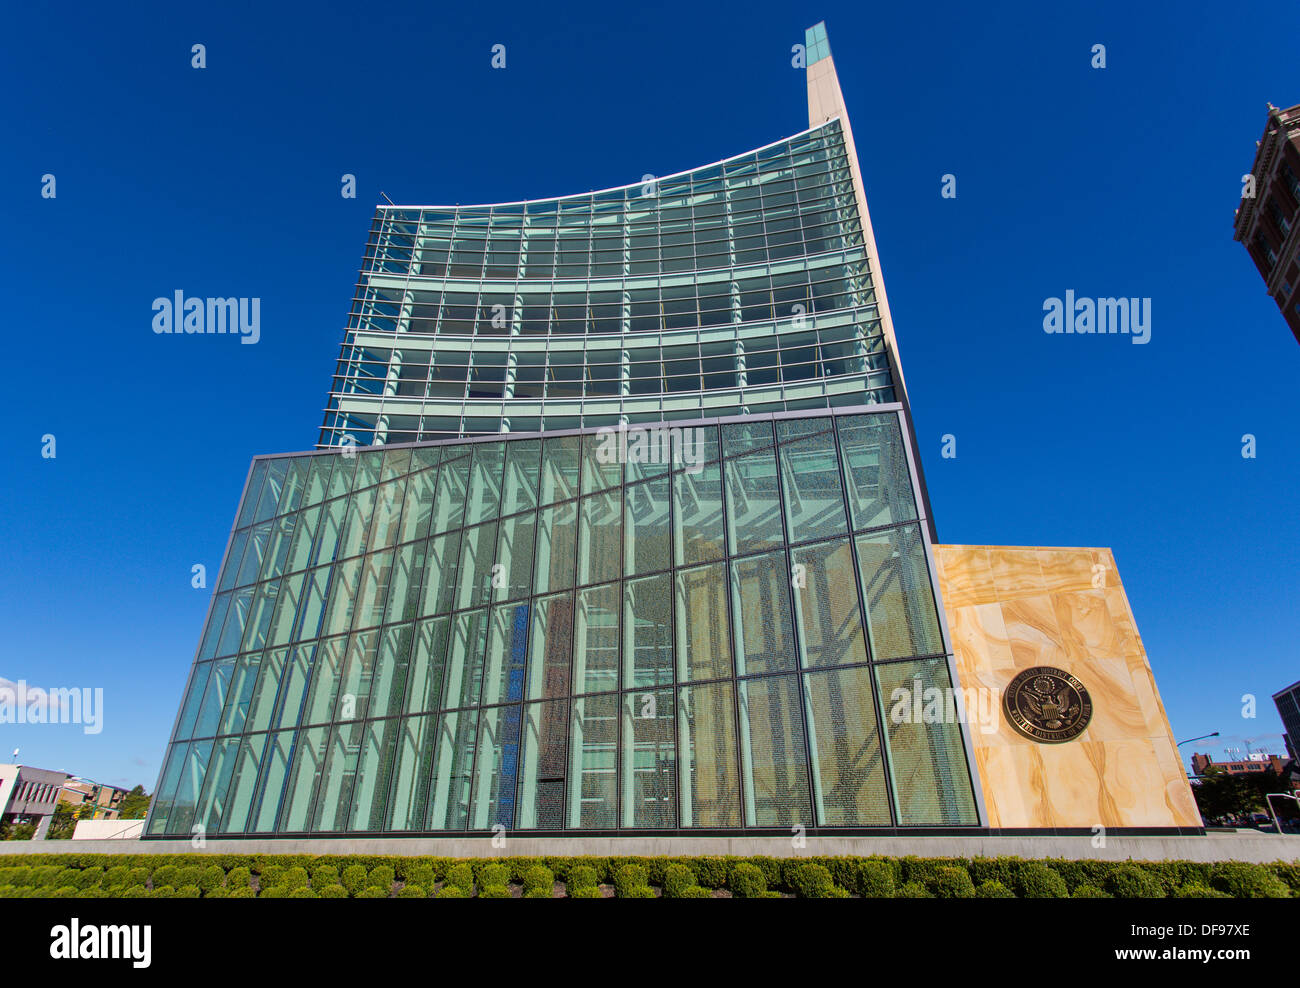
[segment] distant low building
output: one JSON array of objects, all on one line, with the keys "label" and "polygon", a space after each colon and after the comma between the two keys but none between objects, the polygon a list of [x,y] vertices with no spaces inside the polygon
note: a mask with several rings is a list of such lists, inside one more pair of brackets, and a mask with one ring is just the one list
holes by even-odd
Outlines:
[{"label": "distant low building", "polygon": [[36,830],[33,839],[44,839],[66,782],[69,778],[68,773],[11,764],[0,764],[0,824],[35,824]]},{"label": "distant low building", "polygon": [[1192,765],[1196,776],[1202,776],[1211,768],[1233,775],[1261,774],[1271,770],[1280,776],[1289,760],[1287,757],[1274,754],[1262,755],[1253,755],[1243,760],[1216,762],[1208,755],[1196,753],[1192,757]]},{"label": "distant low building", "polygon": [[89,814],[80,819],[103,820],[114,820],[120,818],[122,804],[128,794],[128,790],[95,782],[91,780],[74,777],[64,784],[60,798],[68,802],[78,809],[88,805],[94,807]]}]

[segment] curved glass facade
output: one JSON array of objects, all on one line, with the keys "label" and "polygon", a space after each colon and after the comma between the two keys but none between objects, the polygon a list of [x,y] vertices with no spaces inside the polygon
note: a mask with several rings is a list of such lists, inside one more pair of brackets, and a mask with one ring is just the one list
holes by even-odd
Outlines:
[{"label": "curved glass facade", "polygon": [[602,192],[540,201],[454,208],[381,207],[376,214],[318,446],[371,445],[513,431],[532,432],[879,403],[896,398],[841,121],[835,119],[786,140],[697,170]]}]

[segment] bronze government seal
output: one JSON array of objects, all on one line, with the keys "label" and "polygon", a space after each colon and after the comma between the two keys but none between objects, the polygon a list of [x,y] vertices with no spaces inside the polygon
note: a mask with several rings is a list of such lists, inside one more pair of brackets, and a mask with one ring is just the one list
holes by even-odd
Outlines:
[{"label": "bronze government seal", "polygon": [[1003,712],[1017,732],[1039,743],[1063,743],[1077,738],[1087,727],[1093,711],[1090,695],[1081,682],[1065,670],[1053,667],[1034,667],[1021,672],[1014,677],[1006,689],[1003,698]]}]

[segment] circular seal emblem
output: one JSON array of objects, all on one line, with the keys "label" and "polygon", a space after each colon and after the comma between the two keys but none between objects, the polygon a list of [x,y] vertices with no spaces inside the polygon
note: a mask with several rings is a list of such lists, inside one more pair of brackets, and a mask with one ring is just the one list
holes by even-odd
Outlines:
[{"label": "circular seal emblem", "polygon": [[1003,694],[1003,712],[1017,732],[1039,743],[1059,743],[1074,740],[1085,730],[1092,716],[1092,703],[1089,693],[1080,681],[1064,670],[1052,667],[1034,667],[1021,672],[1014,677]]}]

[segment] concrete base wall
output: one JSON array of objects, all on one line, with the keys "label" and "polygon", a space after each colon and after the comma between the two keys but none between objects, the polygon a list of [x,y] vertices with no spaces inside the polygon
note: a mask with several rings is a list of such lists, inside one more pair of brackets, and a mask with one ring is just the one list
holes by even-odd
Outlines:
[{"label": "concrete base wall", "polygon": [[456,857],[614,855],[639,856],[666,855],[767,855],[776,857],[868,855],[946,857],[1009,856],[1070,859],[1300,862],[1300,836],[1247,833],[1186,837],[1109,837],[1104,848],[1094,848],[1091,837],[809,837],[805,849],[793,849],[789,838],[508,838],[504,847],[493,848],[491,839],[287,839],[210,840],[202,850],[195,850],[188,841],[89,840],[47,842],[0,842],[0,856],[31,853],[196,854],[428,855]]}]

